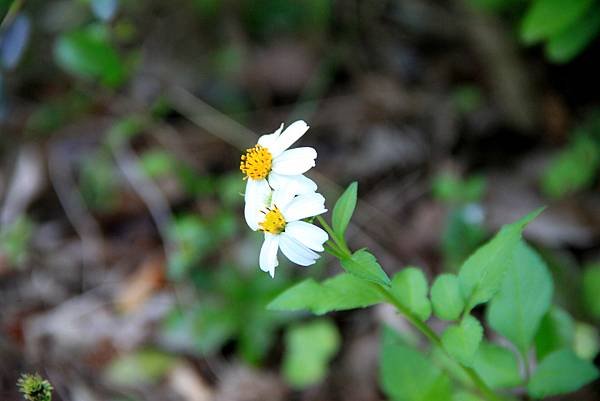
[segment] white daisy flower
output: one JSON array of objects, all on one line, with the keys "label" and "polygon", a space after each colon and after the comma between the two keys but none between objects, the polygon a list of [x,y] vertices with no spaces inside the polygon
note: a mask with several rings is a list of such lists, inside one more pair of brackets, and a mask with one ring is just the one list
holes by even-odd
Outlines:
[{"label": "white daisy flower", "polygon": [[327,211],[324,204],[325,200],[322,195],[314,192],[301,194],[296,196],[293,186],[286,186],[270,192],[267,197],[267,202],[260,207],[255,207],[251,212],[253,220],[257,221],[257,229],[264,232],[264,242],[261,248],[259,260],[260,269],[274,277],[275,269],[278,264],[277,254],[279,249],[291,261],[299,265],[306,266],[314,264],[319,257],[318,253],[324,250],[323,245],[328,239],[328,235],[322,228],[301,220],[303,219],[319,215]]},{"label": "white daisy flower", "polygon": [[296,194],[315,192],[318,186],[310,179],[302,175],[315,165],[317,153],[312,147],[304,147],[287,149],[305,134],[309,127],[304,121],[300,120],[293,123],[284,130],[282,123],[279,129],[272,134],[264,135],[259,138],[257,145],[248,149],[245,154],[241,156],[240,169],[247,180],[245,195],[246,208],[245,213],[247,222],[251,229],[256,230],[258,222],[247,219],[251,212],[257,206],[263,205],[271,188],[276,189],[285,186],[292,186]]}]

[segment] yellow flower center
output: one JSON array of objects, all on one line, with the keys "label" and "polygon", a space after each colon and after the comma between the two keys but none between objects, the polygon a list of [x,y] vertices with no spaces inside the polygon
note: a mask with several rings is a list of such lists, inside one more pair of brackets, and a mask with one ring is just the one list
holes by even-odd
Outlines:
[{"label": "yellow flower center", "polygon": [[259,224],[260,230],[274,234],[280,234],[285,228],[286,222],[282,214],[279,209],[275,206],[274,208],[269,210],[265,215],[265,218],[263,222]]},{"label": "yellow flower center", "polygon": [[268,149],[258,144],[253,147],[248,149],[247,149],[245,154],[241,156],[240,169],[247,178],[258,180],[266,178],[271,169],[272,163],[272,156]]}]

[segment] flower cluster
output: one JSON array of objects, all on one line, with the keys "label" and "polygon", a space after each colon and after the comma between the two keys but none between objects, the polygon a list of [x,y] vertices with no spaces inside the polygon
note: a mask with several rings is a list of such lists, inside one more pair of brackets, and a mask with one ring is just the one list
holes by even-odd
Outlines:
[{"label": "flower cluster", "polygon": [[278,265],[277,255],[279,250],[290,260],[298,265],[307,266],[314,264],[323,250],[323,245],[328,239],[327,233],[322,229],[304,220],[326,212],[324,196],[316,192],[317,186],[312,180],[302,175],[315,166],[316,150],[310,147],[301,147],[289,149],[296,141],[306,133],[309,127],[304,121],[296,121],[285,129],[283,123],[275,133],[261,136],[255,146],[246,150],[245,154],[241,156],[240,168],[247,181],[245,192],[245,219],[251,230],[264,232],[264,242],[261,248],[259,260],[260,269],[274,277],[275,269]]},{"label": "flower cluster", "polygon": [[43,379],[38,373],[34,374],[22,374],[17,383],[17,387],[27,401],[51,401],[53,388],[49,381]]}]

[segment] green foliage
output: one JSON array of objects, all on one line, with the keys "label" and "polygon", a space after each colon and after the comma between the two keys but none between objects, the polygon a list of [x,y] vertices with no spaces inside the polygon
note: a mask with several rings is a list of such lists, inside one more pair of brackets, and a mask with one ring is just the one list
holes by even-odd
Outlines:
[{"label": "green foliage", "polygon": [[519,365],[516,355],[511,351],[504,347],[486,342],[482,342],[480,345],[473,362],[473,367],[481,376],[488,386],[492,388],[506,388],[515,387],[521,384],[522,380],[520,376]]},{"label": "green foliage", "polygon": [[556,63],[564,63],[569,61],[582,51],[598,34],[600,30],[600,7],[597,3],[592,9],[587,12],[584,16],[570,25],[559,33],[549,39],[545,48],[547,58]]},{"label": "green foliage", "polygon": [[79,171],[79,185],[82,196],[88,207],[95,211],[102,212],[107,212],[112,210],[117,205],[118,199],[118,191],[119,187],[117,170],[110,156],[106,152],[98,151],[98,152],[83,159],[81,167]]},{"label": "green foliage", "polygon": [[22,394],[24,399],[28,401],[51,401],[53,388],[51,384],[48,380],[43,379],[38,373],[34,374],[22,374],[17,383],[17,387]]},{"label": "green foliage", "polygon": [[290,327],[287,331],[285,337],[286,350],[283,362],[283,373],[286,380],[292,387],[300,389],[317,383],[325,377],[329,361],[337,352],[340,346],[340,336],[336,327],[330,320],[322,319],[307,323],[299,324]]},{"label": "green foliage", "polygon": [[489,301],[500,288],[507,268],[512,261],[512,256],[519,243],[522,232],[526,226],[542,212],[542,207],[511,224],[504,226],[494,238],[479,248],[467,259],[460,269],[459,276],[461,291],[466,302],[466,307],[468,311],[478,304]]},{"label": "green foliage", "polygon": [[455,324],[448,327],[444,332],[441,339],[445,350],[462,364],[466,366],[471,366],[483,336],[483,328],[477,319],[470,315],[466,315],[459,324]]},{"label": "green foliage", "polygon": [[580,359],[570,349],[562,349],[552,353],[543,359],[531,377],[527,387],[528,392],[532,397],[539,398],[555,395],[569,393],[594,380],[598,377],[598,370],[590,362]]},{"label": "green foliage", "polygon": [[577,132],[569,146],[560,153],[551,163],[545,172],[542,178],[542,190],[549,196],[555,198],[559,198],[574,192],[585,188],[591,185],[600,166],[600,147],[588,133],[585,127]]},{"label": "green foliage", "polygon": [[451,209],[446,218],[444,229],[442,236],[442,248],[445,265],[455,272],[465,260],[486,238],[486,231],[483,225],[483,209],[477,204],[473,203]]},{"label": "green foliage", "polygon": [[586,308],[591,315],[596,319],[600,319],[600,263],[596,263],[585,268],[582,277],[583,301]]},{"label": "green foliage", "polygon": [[4,256],[8,261],[11,266],[18,267],[22,265],[26,260],[30,241],[33,233],[34,224],[27,216],[23,215],[17,218],[16,220],[0,229],[0,256]]},{"label": "green foliage", "polygon": [[535,338],[536,355],[539,361],[544,358],[549,354],[560,349],[573,347],[574,341],[575,324],[572,318],[567,312],[562,309],[554,306],[544,317],[541,322]]},{"label": "green foliage", "polygon": [[428,290],[428,285],[427,280],[422,270],[414,267],[407,267],[394,276],[391,283],[392,291],[399,302],[408,310],[421,320],[425,321],[431,316],[431,304],[427,296]]},{"label": "green foliage", "polygon": [[450,379],[423,354],[404,343],[400,337],[392,329],[384,328],[383,337],[380,355],[380,368],[379,381],[386,395],[393,401],[437,401],[450,399],[451,393],[451,386]]},{"label": "green foliage", "polygon": [[521,29],[521,36],[524,42],[530,44],[546,39],[558,34],[570,25],[576,22],[593,4],[594,0],[571,0],[566,2],[562,0],[534,0],[524,17]]},{"label": "green foliage", "polygon": [[432,184],[433,195],[440,200],[449,203],[459,204],[479,201],[484,195],[486,187],[486,182],[483,176],[473,176],[463,180],[454,174],[448,173],[440,173],[434,180]]},{"label": "green foliage", "polygon": [[106,377],[109,381],[118,385],[127,386],[145,385],[153,383],[165,376],[178,360],[171,355],[155,349],[144,349],[118,357],[112,360],[105,370]]},{"label": "green foliage", "polygon": [[550,307],[552,299],[553,285],[551,276],[544,262],[534,250],[521,240],[514,251],[512,263],[509,263],[501,288],[491,301],[488,310],[488,322],[493,329],[507,338],[524,354],[530,347],[543,317]]},{"label": "green foliage", "polygon": [[116,50],[113,47],[105,34],[99,34],[97,30],[92,27],[85,29],[78,30],[65,34],[61,35],[55,44],[54,55],[56,61],[59,66],[68,72],[78,77],[92,79],[98,79],[105,85],[112,87],[118,86],[123,82],[126,72],[125,66]]},{"label": "green foliage", "polygon": [[190,269],[197,265],[210,249],[213,244],[213,234],[205,222],[198,216],[190,214],[178,217],[174,220],[173,224],[169,229],[169,236],[176,247],[174,251],[169,257],[168,264],[168,275],[171,279],[178,280],[185,278]]},{"label": "green foliage", "polygon": [[349,273],[354,275],[359,278],[378,284],[386,286],[390,286],[390,279],[377,261],[374,255],[363,249],[361,249],[353,253],[350,258],[342,259],[340,262],[343,268]]},{"label": "green foliage", "polygon": [[578,322],[575,327],[574,348],[575,354],[579,357],[586,360],[593,361],[600,349],[600,339],[597,328],[585,323]]},{"label": "green foliage", "polygon": [[202,355],[211,354],[217,351],[227,342],[235,340],[237,353],[249,364],[259,364],[268,352],[275,338],[276,330],[288,321],[290,317],[284,314],[265,311],[268,302],[289,283],[283,274],[279,274],[275,280],[265,280],[263,272],[253,271],[248,277],[230,266],[223,266],[214,273],[201,275],[193,278],[203,290],[201,301],[197,300],[194,308],[181,311],[176,308],[163,323],[163,335],[166,341]]},{"label": "green foliage", "polygon": [[339,238],[344,238],[345,232],[356,207],[357,199],[357,191],[358,183],[352,182],[340,197],[334,207],[332,215],[332,228]]},{"label": "green foliage", "polygon": [[433,306],[433,310],[437,317],[444,320],[455,320],[459,318],[465,306],[460,290],[460,284],[457,276],[452,274],[442,274],[436,278],[431,288],[431,301]]},{"label": "green foliage", "polygon": [[322,314],[333,311],[345,310],[370,306],[382,302],[384,298],[374,285],[367,282],[350,274],[340,274],[319,284],[312,279],[304,280],[283,292],[268,305],[268,309],[284,311],[309,310],[316,314]]}]

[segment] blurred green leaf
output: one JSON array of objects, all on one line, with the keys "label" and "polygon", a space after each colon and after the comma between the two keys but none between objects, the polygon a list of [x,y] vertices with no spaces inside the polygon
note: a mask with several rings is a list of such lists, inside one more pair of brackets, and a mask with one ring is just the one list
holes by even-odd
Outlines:
[{"label": "blurred green leaf", "polygon": [[572,318],[567,312],[562,309],[554,306],[544,317],[541,321],[538,331],[535,338],[536,352],[539,361],[549,354],[557,350],[564,348],[569,348],[573,347],[574,341],[575,324]]},{"label": "blurred green leaf", "polygon": [[178,163],[177,159],[167,152],[162,150],[150,150],[143,153],[140,158],[140,164],[143,171],[146,175],[152,178],[157,178],[171,174],[174,172]]},{"label": "blurred green leaf", "polygon": [[433,310],[437,317],[444,320],[455,320],[459,318],[464,308],[464,301],[460,289],[459,281],[457,276],[452,274],[442,274],[437,277],[431,288],[431,301],[433,306]]},{"label": "blurred green leaf", "polygon": [[18,267],[24,263],[26,259],[30,241],[33,233],[34,225],[32,221],[25,215],[21,215],[11,223],[1,227],[0,232],[0,255],[6,257],[10,265],[14,267]]},{"label": "blurred green leaf", "polygon": [[563,150],[551,163],[545,172],[542,178],[542,189],[548,195],[554,198],[558,198],[585,188],[592,184],[600,165],[600,148],[590,136],[580,130],[566,149]]},{"label": "blurred green leaf", "polygon": [[421,269],[413,267],[407,267],[399,272],[393,277],[391,285],[392,291],[399,302],[406,308],[424,322],[431,316],[431,304],[427,296],[428,290],[428,285],[427,280]]},{"label": "blurred green leaf", "polygon": [[579,54],[598,34],[600,30],[600,6],[596,5],[584,16],[559,33],[551,37],[546,44],[546,56],[552,61],[558,63],[566,63]]},{"label": "blurred green leaf", "polygon": [[477,249],[463,264],[458,275],[463,296],[466,301],[466,307],[469,312],[475,306],[490,300],[500,288],[508,265],[506,261],[512,261],[512,256],[519,243],[524,228],[543,211],[543,207],[530,213],[514,223],[503,226],[499,233],[487,243]]},{"label": "blurred green leaf", "polygon": [[480,201],[484,194],[486,187],[486,182],[483,176],[473,176],[463,180],[454,174],[448,173],[441,173],[434,178],[432,185],[433,196],[442,201],[449,203],[466,203]]},{"label": "blurred green leaf", "polygon": [[213,235],[205,222],[197,216],[191,214],[177,217],[169,229],[169,236],[177,247],[170,257],[168,263],[168,275],[171,279],[180,280],[184,278],[192,267],[194,267],[211,248],[213,244]]},{"label": "blurred green leaf", "polygon": [[285,336],[286,351],[283,362],[283,373],[286,381],[295,388],[304,388],[319,382],[327,375],[327,367],[330,360],[338,351],[340,344],[340,337],[336,327],[330,320],[322,319],[307,323],[295,325],[289,328]]},{"label": "blurred green leaf", "polygon": [[443,346],[449,354],[455,358],[462,364],[466,366],[471,366],[483,336],[483,328],[477,319],[470,315],[466,315],[459,324],[454,324],[448,327],[443,333],[441,338]]},{"label": "blurred green leaf", "polygon": [[462,85],[455,88],[451,94],[454,105],[460,114],[465,115],[469,114],[481,107],[484,99],[480,88],[475,85]]},{"label": "blurred green leaf", "polygon": [[585,323],[578,322],[575,327],[574,350],[575,354],[579,357],[586,360],[593,361],[600,349],[600,339],[597,328]]},{"label": "blurred green leaf", "polygon": [[527,388],[528,392],[532,397],[543,398],[548,396],[568,393],[576,390],[598,377],[598,369],[592,364],[579,358],[570,349],[563,349],[552,353],[542,360],[531,377]]},{"label": "blurred green leaf", "polygon": [[347,272],[352,274],[359,278],[386,286],[390,286],[390,279],[377,261],[374,255],[363,249],[354,252],[351,257],[340,260],[341,265]]},{"label": "blurred green leaf", "polygon": [[271,310],[287,310],[291,311],[302,310],[309,310],[316,314],[322,314],[333,311],[367,307],[382,302],[385,297],[371,284],[350,274],[340,274],[321,283],[317,283],[312,279],[307,279],[286,290],[275,298],[267,307]]},{"label": "blurred green leaf", "polygon": [[332,217],[332,227],[334,231],[341,240],[345,237],[345,232],[353,214],[357,203],[357,192],[358,186],[357,182],[352,182],[347,188],[337,201],[334,207]]},{"label": "blurred green leaf", "polygon": [[482,342],[475,356],[473,363],[473,367],[480,375],[486,384],[492,388],[506,388],[515,387],[521,384],[522,380],[520,376],[519,364],[516,355],[510,350],[504,347],[486,342]]},{"label": "blurred green leaf", "polygon": [[442,247],[445,263],[445,265],[455,272],[466,259],[478,246],[482,244],[486,237],[486,231],[484,227],[484,213],[482,207],[477,204],[470,203],[466,205],[451,209],[447,216],[442,237]]},{"label": "blurred green leaf", "polygon": [[150,349],[145,349],[118,357],[112,361],[105,370],[105,374],[108,380],[115,384],[123,386],[130,386],[145,385],[154,383],[167,374],[176,362],[176,358],[161,351]]},{"label": "blurred green leaf", "polygon": [[383,338],[380,353],[380,372],[379,381],[386,395],[394,401],[437,401],[450,399],[451,393],[451,383],[449,378],[424,355],[415,349],[405,344],[403,340],[391,329],[386,327],[383,333]]},{"label": "blurred green leaf", "polygon": [[492,328],[515,344],[522,354],[526,354],[530,347],[543,317],[551,306],[553,290],[552,279],[545,263],[536,252],[523,241],[520,241],[512,255],[513,261],[509,263],[500,289],[490,302],[487,312],[487,320]]},{"label": "blurred green leaf", "polygon": [[597,319],[600,319],[600,263],[596,263],[585,267],[582,277],[583,301],[588,312]]},{"label": "blurred green leaf", "polygon": [[94,29],[83,29],[64,34],[59,37],[55,44],[54,51],[55,60],[59,66],[68,72],[76,76],[84,78],[100,79],[103,84],[112,87],[117,87],[122,83],[125,77],[125,67],[118,54],[106,38],[102,38]]},{"label": "blurred green leaf", "polygon": [[109,155],[104,152],[99,151],[83,159],[81,167],[79,171],[79,185],[82,196],[88,207],[95,211],[102,212],[107,212],[112,210],[117,206],[119,193],[118,192],[119,185],[117,172],[113,162]]},{"label": "blurred green leaf", "polygon": [[532,44],[541,40],[557,34],[570,25],[575,23],[580,18],[585,15],[586,11],[593,5],[594,0],[571,0],[567,1],[561,0],[534,0],[524,17],[521,29],[521,37],[524,42],[528,44]]}]

